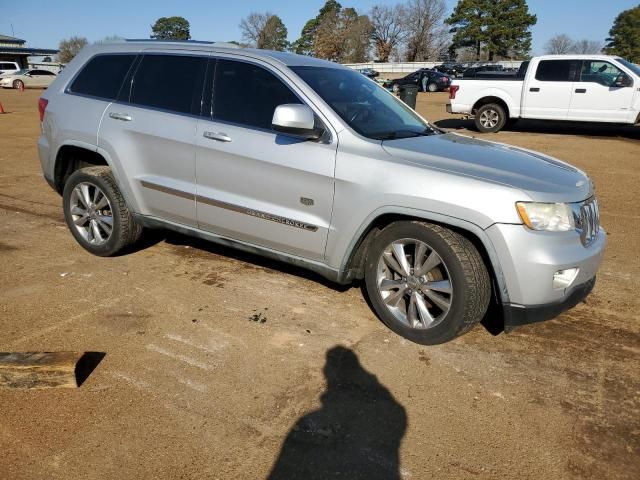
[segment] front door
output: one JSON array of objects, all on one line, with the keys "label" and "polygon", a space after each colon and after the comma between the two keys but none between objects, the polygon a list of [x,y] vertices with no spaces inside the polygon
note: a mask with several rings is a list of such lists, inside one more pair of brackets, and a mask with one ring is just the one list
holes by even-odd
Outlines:
[{"label": "front door", "polygon": [[566,120],[570,104],[573,81],[577,72],[579,61],[571,60],[542,60],[538,64],[535,74],[531,80],[525,85],[523,95],[523,117],[528,118],[559,120]]},{"label": "front door", "polygon": [[197,215],[199,227],[219,235],[293,255],[315,260],[323,259],[332,214],[336,147],[336,140],[308,141],[275,132],[270,128],[275,107],[282,104],[303,103],[300,95],[293,92],[278,73],[266,65],[222,58],[217,60],[213,76],[213,92],[211,100],[204,98],[206,116],[199,121],[196,136]]},{"label": "front door", "polygon": [[[195,135],[209,54],[158,54],[148,51],[142,58],[125,92],[119,101],[112,103],[105,111],[99,133],[99,146],[107,151],[127,179],[139,213],[190,226],[196,226],[195,187]],[[171,74],[180,79],[177,83],[171,80]]]},{"label": "front door", "polygon": [[[607,61],[599,60],[583,60],[579,78],[573,84],[573,93],[568,118],[572,120],[603,122],[632,122],[637,114],[632,108],[635,91],[632,79],[616,66]],[[625,84],[625,80],[631,83],[626,86],[616,86],[621,81]]]}]

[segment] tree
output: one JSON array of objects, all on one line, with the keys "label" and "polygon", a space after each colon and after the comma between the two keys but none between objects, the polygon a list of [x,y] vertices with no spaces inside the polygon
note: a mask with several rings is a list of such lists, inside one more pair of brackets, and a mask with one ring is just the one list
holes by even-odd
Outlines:
[{"label": "tree", "polygon": [[603,45],[602,42],[584,39],[574,42],[570,52],[576,54],[598,54],[602,52]]},{"label": "tree", "polygon": [[252,12],[248,17],[242,19],[240,26],[243,39],[248,42],[256,48],[283,51],[287,49],[289,45],[287,39],[287,30],[281,19],[277,16],[269,12],[261,13]]},{"label": "tree", "polygon": [[574,42],[571,38],[564,34],[560,34],[553,37],[546,43],[545,48],[545,52],[548,54],[567,54],[572,52],[572,47],[574,46]]},{"label": "tree", "polygon": [[71,61],[80,51],[88,42],[86,38],[73,36],[72,38],[66,39],[61,40],[59,44],[58,61],[61,63],[67,63]]},{"label": "tree", "polygon": [[409,0],[405,7],[406,14],[404,16],[405,30],[407,34],[406,60],[411,62],[433,59],[439,59],[448,46],[448,35],[443,23],[446,12],[446,6],[443,0]]},{"label": "tree", "polygon": [[493,60],[496,55],[504,57],[523,56],[531,49],[531,36],[530,27],[537,22],[537,17],[529,12],[526,0],[459,0],[453,13],[446,21],[452,27],[450,32],[454,33],[452,49],[474,46],[476,50],[476,59],[480,60],[482,47],[487,50],[489,60]]},{"label": "tree", "polygon": [[359,63],[367,60],[371,36],[371,23],[366,15],[359,15],[355,9],[339,7],[326,11],[318,20],[313,47],[314,56],[342,63]]},{"label": "tree", "polygon": [[640,5],[631,9],[621,12],[616,18],[607,38],[608,43],[605,48],[606,53],[613,55],[619,55],[634,63],[640,63]]},{"label": "tree", "polygon": [[152,33],[150,37],[151,38],[162,40],[188,40],[191,38],[190,33],[190,24],[185,18],[178,16],[171,17],[162,17],[158,19],[152,27]]},{"label": "tree", "polygon": [[296,53],[306,55],[313,55],[316,39],[316,34],[321,22],[322,17],[332,12],[341,10],[342,6],[335,0],[327,0],[324,6],[319,11],[318,15],[314,18],[307,21],[302,30],[301,35],[292,45],[292,50]]},{"label": "tree", "polygon": [[369,15],[372,28],[372,39],[374,43],[377,58],[381,62],[388,62],[391,54],[402,42],[406,36],[406,31],[405,27],[406,23],[405,18],[406,13],[403,6],[399,4],[392,7],[382,4],[373,7]]}]

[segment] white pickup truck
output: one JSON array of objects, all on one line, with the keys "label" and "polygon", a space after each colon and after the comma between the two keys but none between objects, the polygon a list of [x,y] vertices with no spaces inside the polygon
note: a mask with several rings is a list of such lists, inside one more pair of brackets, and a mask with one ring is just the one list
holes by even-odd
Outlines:
[{"label": "white pickup truck", "polygon": [[599,55],[551,55],[537,57],[523,63],[518,73],[510,77],[457,79],[451,84],[447,112],[474,117],[477,129],[482,132],[496,132],[520,118],[593,122],[605,122],[623,124],[636,124],[640,122],[640,67],[619,57]]}]

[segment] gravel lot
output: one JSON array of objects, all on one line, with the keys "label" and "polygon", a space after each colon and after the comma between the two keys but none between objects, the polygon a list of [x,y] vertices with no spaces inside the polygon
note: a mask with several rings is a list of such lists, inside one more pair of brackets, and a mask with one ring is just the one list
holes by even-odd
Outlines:
[{"label": "gravel lot", "polygon": [[[584,304],[552,321],[495,336],[480,326],[454,342],[436,347],[414,345],[392,334],[369,310],[358,287],[340,288],[303,271],[174,234],[154,234],[138,252],[116,258],[91,257],[76,244],[63,222],[61,200],[42,179],[36,149],[38,130],[37,99],[42,91],[0,91],[0,101],[8,113],[0,118],[0,351],[105,351],[106,356],[79,390],[0,390],[0,479],[106,478],[326,478],[326,471],[340,472],[337,478],[459,479],[464,478],[551,478],[636,479],[640,470],[640,232],[637,202],[640,180],[640,128],[586,126],[520,122],[512,130],[482,137],[543,151],[585,169],[596,182],[603,225],[609,234],[609,248],[594,292]],[[446,94],[419,94],[418,111],[440,126],[474,136],[470,123],[445,114]]]}]

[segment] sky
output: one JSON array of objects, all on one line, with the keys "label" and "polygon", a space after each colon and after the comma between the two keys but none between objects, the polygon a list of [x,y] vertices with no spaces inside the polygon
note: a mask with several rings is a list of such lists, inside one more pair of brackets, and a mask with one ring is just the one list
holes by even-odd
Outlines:
[{"label": "sky", "polygon": [[[28,46],[40,48],[56,48],[60,40],[72,36],[86,37],[91,42],[115,35],[126,38],[148,38],[151,32],[151,26],[157,18],[164,16],[183,16],[190,22],[192,39],[221,41],[240,40],[241,35],[238,25],[241,19],[254,11],[269,11],[280,16],[288,29],[290,41],[296,40],[307,19],[314,18],[325,0],[272,0],[265,2],[254,0],[191,0],[173,1],[151,0],[109,0],[105,1],[75,0],[21,0],[17,2],[9,0],[0,0],[0,34],[12,35],[26,40]],[[637,6],[639,0],[528,0],[530,12],[535,13],[539,21],[532,29],[533,38],[532,51],[534,55],[544,53],[545,43],[554,35],[564,33],[577,40],[583,39],[604,41],[615,18],[621,11]],[[344,7],[353,7],[364,14],[375,4],[393,4],[399,2],[380,0],[339,0]],[[448,10],[452,11],[458,0],[445,0]]]}]

